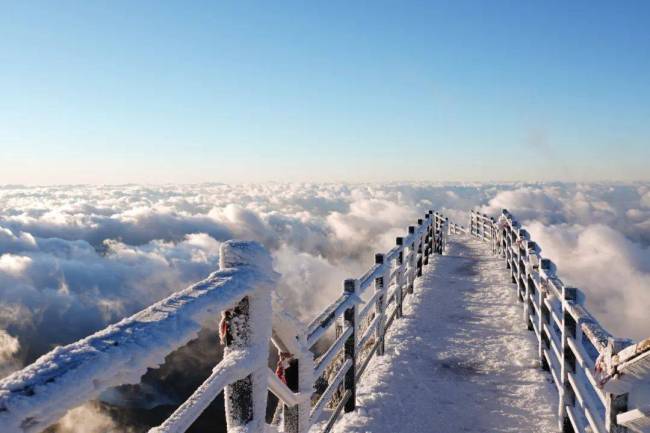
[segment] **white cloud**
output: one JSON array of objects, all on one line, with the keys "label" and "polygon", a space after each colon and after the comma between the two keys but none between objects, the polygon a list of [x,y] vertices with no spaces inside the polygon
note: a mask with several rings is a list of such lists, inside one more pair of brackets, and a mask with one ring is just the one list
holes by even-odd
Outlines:
[{"label": "white cloud", "polygon": [[10,335],[4,330],[0,329],[0,377],[10,372],[14,369],[18,367],[18,360],[16,359],[16,355],[20,349],[20,344],[17,338]]},{"label": "white cloud", "polygon": [[69,411],[64,417],[60,419],[55,428],[56,433],[128,433],[132,431],[131,429],[122,427],[117,425],[110,416],[101,411],[97,403],[90,402]]},{"label": "white cloud", "polygon": [[23,273],[30,265],[33,260],[29,257],[25,256],[21,256],[9,253],[0,255],[0,272],[13,276],[17,276]]},{"label": "white cloud", "polygon": [[646,192],[645,192],[641,198],[641,202],[640,203],[642,207],[646,208],[650,208],[650,191]]}]

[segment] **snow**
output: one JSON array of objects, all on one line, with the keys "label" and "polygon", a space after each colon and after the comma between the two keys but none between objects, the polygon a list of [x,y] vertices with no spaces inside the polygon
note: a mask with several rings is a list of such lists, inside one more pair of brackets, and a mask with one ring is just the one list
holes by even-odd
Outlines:
[{"label": "snow", "polygon": [[264,371],[259,371],[260,364],[266,368],[266,353],[258,351],[234,350],[225,356],[221,362],[214,368],[212,373],[206,380],[192,395],[189,399],[185,402],[160,426],[149,430],[150,433],[181,433],[187,430],[192,424],[224,388],[228,384],[246,377],[254,370],[256,375],[262,375],[253,379],[267,381]]},{"label": "snow", "polygon": [[[168,354],[196,337],[203,323],[218,316],[220,311],[231,308],[246,295],[251,296],[251,310],[255,316],[251,324],[253,335],[250,348],[243,349],[253,363],[258,359],[262,360],[254,374],[266,375],[267,342],[270,338],[271,320],[271,306],[270,293],[277,283],[278,275],[272,269],[270,256],[260,244],[253,242],[229,241],[221,245],[220,258],[221,269],[204,280],[161,301],[140,312],[86,338],[64,347],[58,347],[40,358],[33,364],[0,381],[0,422],[2,433],[37,432],[57,420],[68,410],[96,397],[104,390],[121,384],[136,383],[148,368],[160,365]],[[253,367],[240,362],[241,353],[226,353],[223,364],[216,367],[235,375],[247,375]],[[263,407],[265,402],[255,401],[255,407]],[[267,379],[261,379],[265,388]]]},{"label": "snow", "polygon": [[338,433],[428,432],[435,431],[492,432],[556,432],[558,424],[556,418],[557,398],[550,376],[538,368],[536,344],[533,334],[526,330],[521,305],[516,299],[515,290],[501,260],[491,255],[489,245],[463,235],[451,237],[446,256],[433,256],[421,279],[417,280],[414,294],[406,298],[403,319],[396,320],[386,335],[386,351],[384,357],[374,357],[357,387],[358,404],[356,412],[344,415],[332,430]]}]

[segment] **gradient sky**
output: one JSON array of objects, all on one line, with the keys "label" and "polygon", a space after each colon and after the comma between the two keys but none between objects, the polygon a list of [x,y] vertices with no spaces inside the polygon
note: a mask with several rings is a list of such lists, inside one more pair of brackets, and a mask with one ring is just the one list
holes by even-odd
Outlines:
[{"label": "gradient sky", "polygon": [[512,1],[365,1],[289,2],[253,1],[168,2],[156,1],[0,2],[0,184],[246,181],[539,180],[650,180],[650,1]]}]

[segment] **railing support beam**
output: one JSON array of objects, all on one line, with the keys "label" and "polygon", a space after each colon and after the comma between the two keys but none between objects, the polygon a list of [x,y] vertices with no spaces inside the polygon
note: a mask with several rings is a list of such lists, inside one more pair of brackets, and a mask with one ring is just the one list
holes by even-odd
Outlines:
[{"label": "railing support beam", "polygon": [[[355,362],[356,356],[355,352],[356,344],[356,304],[346,310],[344,314],[344,319],[346,326],[351,327],[352,331],[346,342],[344,347],[345,359],[351,361],[352,364],[345,376],[344,385],[345,390],[350,392],[350,397],[346,403],[344,409],[346,413],[354,411],[356,407],[356,373]],[[349,279],[344,281],[344,292],[354,294],[356,291],[357,280],[353,279]]]}]

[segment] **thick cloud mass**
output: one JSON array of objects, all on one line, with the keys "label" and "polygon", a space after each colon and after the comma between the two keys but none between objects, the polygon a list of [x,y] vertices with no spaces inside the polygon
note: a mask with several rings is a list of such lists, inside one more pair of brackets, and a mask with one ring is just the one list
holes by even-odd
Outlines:
[{"label": "thick cloud mass", "polygon": [[526,226],[532,236],[542,247],[542,255],[552,259],[558,266],[558,271],[565,283],[581,288],[587,295],[587,307],[615,335],[640,339],[650,336],[650,209],[648,205],[648,192],[650,188],[647,184],[634,184],[630,185],[608,184],[570,185],[558,184],[519,188],[498,193],[482,210],[487,213],[495,213],[502,208],[507,208]]},{"label": "thick cloud mass", "polygon": [[149,186],[74,186],[34,188],[0,187],[0,374],[5,374],[50,349],[54,345],[68,343],[101,328],[209,274],[217,267],[219,243],[232,238],[259,240],[272,251],[276,269],[284,275],[279,290],[286,293],[290,308],[306,321],[340,292],[343,278],[360,275],[372,262],[373,253],[391,248],[395,238],[428,209],[442,210],[453,220],[466,223],[468,209],[480,206],[485,213],[496,214],[505,206],[526,224],[543,249],[543,254],[557,261],[562,278],[586,291],[590,308],[613,333],[640,338],[650,334],[650,292],[650,184],[569,184],[444,185],[411,183],[374,185],[302,184]]}]

